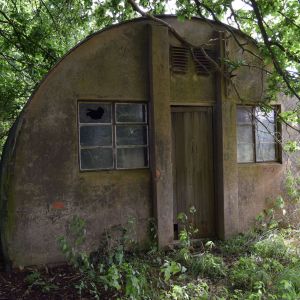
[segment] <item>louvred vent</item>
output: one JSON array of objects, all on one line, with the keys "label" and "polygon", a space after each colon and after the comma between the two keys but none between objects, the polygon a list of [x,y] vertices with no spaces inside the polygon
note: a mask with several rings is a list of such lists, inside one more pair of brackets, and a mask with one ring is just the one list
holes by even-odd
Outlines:
[{"label": "louvred vent", "polygon": [[213,51],[209,49],[204,49],[205,51],[205,53],[199,48],[196,48],[193,50],[195,58],[196,59],[195,62],[196,73],[199,75],[207,75],[213,71],[214,71],[215,68],[213,64],[209,59],[207,56],[208,56],[212,59],[215,60],[215,55]]},{"label": "louvred vent", "polygon": [[189,52],[188,48],[182,47],[177,47],[173,46],[171,47],[170,48],[170,55],[171,65],[171,69],[173,73],[183,73],[181,74],[187,73],[188,68],[188,64]]}]

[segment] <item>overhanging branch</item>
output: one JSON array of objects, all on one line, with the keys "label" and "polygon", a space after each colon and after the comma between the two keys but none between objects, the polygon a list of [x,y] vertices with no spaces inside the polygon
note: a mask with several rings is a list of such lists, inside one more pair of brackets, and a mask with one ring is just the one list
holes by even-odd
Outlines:
[{"label": "overhanging branch", "polygon": [[290,91],[296,96],[298,100],[300,100],[300,96],[299,95],[296,91],[291,85],[284,70],[281,67],[272,48],[272,45],[263,23],[263,18],[257,3],[255,0],[250,0],[251,4],[258,22],[258,24],[264,43],[266,46],[271,58],[276,71],[281,77],[287,86]]}]

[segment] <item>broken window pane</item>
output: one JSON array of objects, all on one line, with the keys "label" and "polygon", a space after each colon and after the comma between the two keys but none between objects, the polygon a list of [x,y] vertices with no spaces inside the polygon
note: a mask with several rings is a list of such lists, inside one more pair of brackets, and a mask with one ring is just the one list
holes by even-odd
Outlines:
[{"label": "broken window pane", "polygon": [[112,126],[110,125],[102,125],[100,126],[81,126],[80,129],[80,145],[83,146],[108,146],[112,145]]},{"label": "broken window pane", "polygon": [[118,103],[117,105],[116,103],[116,122],[137,123],[146,123],[147,119],[146,118],[146,106],[145,104],[125,103],[121,103],[123,104]]},{"label": "broken window pane", "polygon": [[275,161],[276,159],[276,150],[275,152],[276,145],[273,143],[267,143],[261,144],[263,143],[258,143],[256,146],[256,151],[257,161],[261,162],[266,161]]},{"label": "broken window pane", "polygon": [[112,148],[93,148],[91,149],[81,149],[81,169],[83,170],[104,169],[109,169],[113,168],[113,153]]},{"label": "broken window pane", "polygon": [[148,152],[146,147],[142,147],[138,148],[119,148],[117,151],[117,168],[143,168],[148,166]]},{"label": "broken window pane", "polygon": [[80,123],[111,123],[112,121],[112,105],[109,103],[79,103],[79,115]]},{"label": "broken window pane", "polygon": [[116,135],[117,145],[146,145],[147,143],[147,126],[139,125],[117,125],[116,128]]},{"label": "broken window pane", "polygon": [[238,144],[237,155],[238,162],[254,162],[254,144]]}]

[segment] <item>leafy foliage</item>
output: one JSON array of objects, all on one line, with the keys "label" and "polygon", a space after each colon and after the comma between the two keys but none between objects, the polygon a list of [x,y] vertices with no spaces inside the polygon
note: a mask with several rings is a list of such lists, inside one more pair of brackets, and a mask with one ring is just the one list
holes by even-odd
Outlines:
[{"label": "leafy foliage", "polygon": [[285,244],[283,238],[277,235],[272,235],[268,237],[268,238],[258,242],[253,245],[254,251],[255,253],[261,257],[266,258],[283,259],[287,259],[289,254],[288,252],[288,248]]},{"label": "leafy foliage", "polygon": [[252,290],[257,282],[263,282],[265,285],[270,279],[269,274],[262,268],[257,264],[255,257],[241,257],[233,266],[230,272],[230,278],[235,288],[239,288],[247,290],[248,289]]},{"label": "leafy foliage", "polygon": [[0,22],[1,26],[0,35],[0,72],[1,76],[0,83],[0,148],[3,144],[9,128],[34,89],[42,78],[57,61],[61,57],[72,47],[92,30],[96,29],[90,19],[90,15],[92,10],[92,1],[86,0],[63,1],[51,0],[30,1],[26,0],[21,0],[3,1],[0,1]]},{"label": "leafy foliage", "polygon": [[27,284],[29,289],[36,288],[41,290],[42,292],[47,293],[51,292],[53,290],[57,289],[57,286],[51,282],[49,282],[43,278],[39,271],[33,271],[32,273],[26,276],[25,281]]},{"label": "leafy foliage", "polygon": [[226,267],[223,260],[221,256],[216,256],[210,253],[204,253],[204,254],[198,257],[196,256],[193,260],[191,264],[190,263],[191,272],[196,275],[200,275],[206,277],[210,277],[211,279],[215,279],[226,276]]},{"label": "leafy foliage", "polygon": [[[208,241],[198,249],[193,244],[193,230],[186,216],[182,213],[181,217],[187,226],[183,229],[189,238],[188,243],[179,244],[179,249],[163,252],[157,252],[151,248],[148,253],[134,252],[127,253],[125,249],[126,239],[131,237],[128,230],[121,230],[127,238],[118,240],[118,244],[108,243],[115,245],[107,252],[98,252],[95,260],[95,253],[89,254],[83,250],[86,236],[85,221],[75,216],[69,225],[68,236],[59,238],[59,243],[68,260],[81,274],[80,282],[76,287],[80,295],[87,293],[96,299],[101,299],[104,290],[115,295],[117,299],[179,299],[195,300],[200,299],[298,299],[300,294],[300,286],[299,275],[300,269],[299,230],[295,229],[266,228],[255,228],[250,232],[226,241]],[[33,273],[28,284],[41,288],[50,285],[37,274]],[[181,250],[187,246],[188,260],[182,256]],[[232,251],[236,247],[238,251]]]}]

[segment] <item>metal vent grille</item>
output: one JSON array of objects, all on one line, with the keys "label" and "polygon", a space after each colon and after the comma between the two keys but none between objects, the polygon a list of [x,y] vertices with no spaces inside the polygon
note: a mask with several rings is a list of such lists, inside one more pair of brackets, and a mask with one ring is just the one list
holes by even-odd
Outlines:
[{"label": "metal vent grille", "polygon": [[189,52],[188,48],[182,47],[177,47],[174,46],[170,47],[170,53],[171,69],[173,73],[179,73],[183,74],[187,73],[188,68],[188,64]]},{"label": "metal vent grille", "polygon": [[209,56],[211,59],[215,60],[215,55],[213,51],[209,49],[204,49],[205,51],[205,53],[199,48],[196,48],[192,51],[194,52],[195,60],[195,67],[197,75],[209,75],[215,68],[212,62],[211,62],[207,56]]}]

